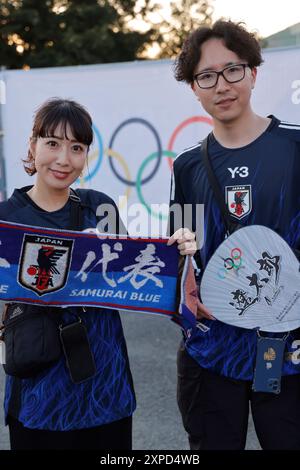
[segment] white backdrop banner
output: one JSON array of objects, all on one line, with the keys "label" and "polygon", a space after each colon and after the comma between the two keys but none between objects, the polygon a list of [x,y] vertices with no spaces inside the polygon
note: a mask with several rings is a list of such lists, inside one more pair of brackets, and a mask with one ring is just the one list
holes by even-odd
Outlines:
[{"label": "white backdrop banner", "polygon": [[[35,69],[27,71],[3,71],[0,77],[2,124],[4,135],[3,151],[5,167],[7,197],[16,188],[32,183],[34,179],[25,174],[21,160],[27,155],[28,141],[31,133],[33,113],[42,102],[53,96],[74,99],[84,105],[92,115],[94,127],[94,142],[90,152],[87,170],[76,186],[103,191],[115,199],[120,208],[122,217],[131,234],[157,235],[165,233],[172,158],[184,149],[197,143],[211,130],[211,121],[187,85],[174,81],[172,61],[144,61],[93,66]],[[300,122],[300,48],[264,50],[264,65],[258,69],[257,83],[253,93],[253,107],[256,112],[263,115],[273,114],[282,119],[293,122]]]}]

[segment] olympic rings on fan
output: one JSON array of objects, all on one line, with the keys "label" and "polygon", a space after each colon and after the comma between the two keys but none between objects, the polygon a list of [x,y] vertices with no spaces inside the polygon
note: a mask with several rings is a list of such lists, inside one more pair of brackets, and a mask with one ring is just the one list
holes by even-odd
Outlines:
[{"label": "olympic rings on fan", "polygon": [[[129,124],[136,123],[142,124],[148,128],[153,134],[155,138],[157,146],[157,151],[156,153],[157,157],[157,161],[154,168],[148,177],[141,181],[141,184],[144,184],[151,180],[155,174],[158,170],[161,161],[162,153],[162,147],[160,138],[155,128],[147,121],[141,118],[131,118],[121,123],[114,132],[110,140],[109,144],[109,148],[112,149],[116,137],[120,130],[124,127]],[[112,170],[116,177],[121,181],[126,184],[130,186],[136,186],[136,182],[129,179],[124,178],[118,174],[113,164],[113,160],[109,157],[109,163]]]},{"label": "olympic rings on fan", "polygon": [[[223,259],[224,265],[224,267],[220,268],[219,272],[218,273],[218,277],[221,279],[225,279],[225,278],[233,268],[237,271],[234,272],[238,273],[238,270],[241,268],[242,264],[242,252],[240,248],[233,248],[230,253],[230,257]],[[238,265],[234,261],[239,261]]]},{"label": "olympic rings on fan", "polygon": [[[236,260],[241,259],[242,252],[240,248],[233,248],[231,251],[231,255],[232,259]],[[237,254],[236,255],[233,253],[237,252]]]}]

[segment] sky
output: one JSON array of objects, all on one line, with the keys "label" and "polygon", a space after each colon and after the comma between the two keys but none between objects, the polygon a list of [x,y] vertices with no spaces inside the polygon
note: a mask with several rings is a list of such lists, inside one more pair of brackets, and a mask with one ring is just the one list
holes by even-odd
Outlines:
[{"label": "sky", "polygon": [[213,0],[214,9],[213,20],[223,17],[230,18],[234,21],[243,21],[247,24],[247,29],[253,31],[257,31],[262,38],[284,29],[293,24],[300,22],[300,0]]}]

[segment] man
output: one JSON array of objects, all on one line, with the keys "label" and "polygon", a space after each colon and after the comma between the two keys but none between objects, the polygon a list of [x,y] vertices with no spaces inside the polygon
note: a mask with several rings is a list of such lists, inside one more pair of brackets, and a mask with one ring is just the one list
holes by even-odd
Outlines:
[{"label": "man", "polygon": [[[240,25],[229,21],[219,20],[211,27],[200,28],[190,34],[175,64],[175,76],[178,81],[184,81],[190,85],[196,97],[213,120],[213,131],[208,144],[208,153],[214,171],[231,214],[232,222],[237,222],[241,225],[265,225],[280,234],[294,250],[300,249],[300,126],[284,123],[272,116],[264,117],[255,114],[250,103],[251,92],[255,85],[258,67],[262,62],[260,46],[255,37]],[[178,354],[178,402],[185,428],[188,433],[191,449],[244,449],[246,440],[250,402],[257,436],[263,449],[300,449],[300,365],[293,359],[295,351],[299,346],[300,330],[290,331],[285,346],[280,395],[252,391],[256,355],[257,335],[255,331],[227,325],[211,318],[205,306],[201,305],[199,310],[200,321],[210,329],[199,328],[185,335]],[[209,183],[199,144],[188,149],[175,158],[171,194],[171,205],[204,204],[204,244],[198,255],[201,271],[226,235],[219,208]],[[246,197],[239,204],[229,207],[228,190],[238,202],[241,192],[247,192]],[[282,338],[282,334],[265,334]],[[176,228],[171,224],[171,232]]]}]

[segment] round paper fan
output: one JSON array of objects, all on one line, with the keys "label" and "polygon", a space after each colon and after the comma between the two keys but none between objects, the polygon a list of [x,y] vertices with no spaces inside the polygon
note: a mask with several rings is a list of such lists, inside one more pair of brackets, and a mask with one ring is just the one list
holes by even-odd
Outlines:
[{"label": "round paper fan", "polygon": [[265,226],[254,225],[241,228],[235,232],[220,245],[208,263],[203,275],[200,289],[202,302],[210,309],[215,317],[223,322],[244,328],[255,328],[269,332],[281,332],[295,329],[300,326],[300,264],[292,250],[281,236]]}]

